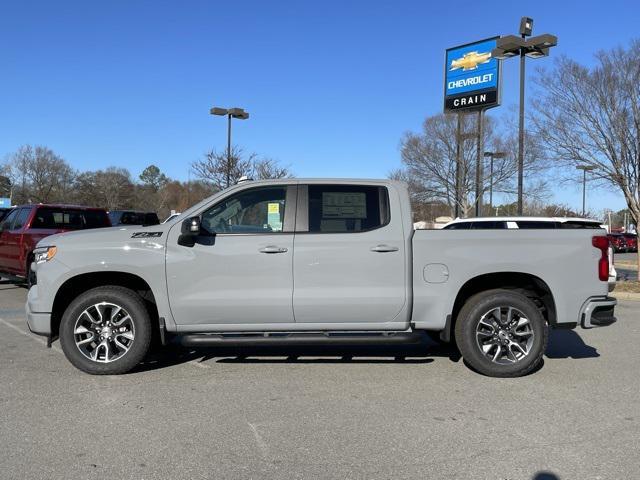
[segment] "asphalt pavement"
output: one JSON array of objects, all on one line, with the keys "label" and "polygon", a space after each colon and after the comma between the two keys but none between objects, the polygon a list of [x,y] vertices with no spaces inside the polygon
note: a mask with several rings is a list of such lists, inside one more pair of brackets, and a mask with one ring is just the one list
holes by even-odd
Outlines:
[{"label": "asphalt pavement", "polygon": [[453,350],[433,345],[353,348],[208,350],[169,350],[156,354],[132,373],[120,376],[91,377],[68,364],[57,343],[47,350],[42,339],[28,333],[23,312],[25,289],[0,281],[0,479],[298,479],[620,479],[638,478],[640,467],[640,348],[640,302],[621,302],[617,309],[619,322],[601,330],[553,331],[543,368],[520,379],[494,379],[481,376],[468,369]]}]

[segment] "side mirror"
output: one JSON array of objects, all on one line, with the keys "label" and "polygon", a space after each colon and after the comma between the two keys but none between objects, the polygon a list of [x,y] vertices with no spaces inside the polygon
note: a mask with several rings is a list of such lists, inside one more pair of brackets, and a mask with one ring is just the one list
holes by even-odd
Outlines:
[{"label": "side mirror", "polygon": [[196,216],[185,219],[182,224],[182,231],[181,229],[182,234],[196,236],[200,234],[200,216]]},{"label": "side mirror", "polygon": [[178,244],[183,246],[192,247],[195,245],[195,239],[201,232],[200,219],[199,215],[185,219],[182,223],[181,230],[181,234],[178,239]]}]

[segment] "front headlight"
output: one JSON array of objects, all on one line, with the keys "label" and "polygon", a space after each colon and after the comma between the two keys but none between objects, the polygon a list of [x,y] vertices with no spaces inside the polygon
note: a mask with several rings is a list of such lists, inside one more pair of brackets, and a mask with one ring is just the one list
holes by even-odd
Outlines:
[{"label": "front headlight", "polygon": [[55,255],[57,251],[57,247],[53,246],[49,246],[47,247],[40,247],[35,249],[33,253],[34,255],[34,260],[36,264],[44,263],[52,259]]}]

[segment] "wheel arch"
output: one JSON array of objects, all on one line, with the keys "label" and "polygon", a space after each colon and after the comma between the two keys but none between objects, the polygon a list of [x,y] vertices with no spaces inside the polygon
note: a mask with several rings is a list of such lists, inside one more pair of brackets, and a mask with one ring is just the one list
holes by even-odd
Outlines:
[{"label": "wheel arch", "polygon": [[533,274],[520,272],[495,272],[479,275],[470,279],[462,285],[456,297],[450,314],[447,318],[447,325],[440,337],[446,341],[452,340],[456,321],[461,308],[470,297],[487,290],[500,289],[516,291],[525,295],[534,301],[549,325],[554,327],[557,323],[556,307],[552,292],[548,285],[545,281]]},{"label": "wheel arch", "polygon": [[70,302],[82,293],[97,287],[111,285],[124,287],[134,291],[142,298],[150,317],[154,330],[159,326],[159,316],[155,296],[148,282],[139,276],[128,272],[116,271],[106,271],[102,272],[91,272],[79,274],[68,279],[62,284],[56,293],[52,308],[51,321],[52,337],[58,336],[61,319]]}]

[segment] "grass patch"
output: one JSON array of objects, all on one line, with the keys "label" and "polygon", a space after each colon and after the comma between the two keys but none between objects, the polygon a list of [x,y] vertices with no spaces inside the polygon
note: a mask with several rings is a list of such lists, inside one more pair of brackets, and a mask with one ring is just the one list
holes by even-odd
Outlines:
[{"label": "grass patch", "polygon": [[615,288],[614,293],[617,292],[625,292],[640,293],[640,281],[634,280],[636,281],[618,281]]}]

